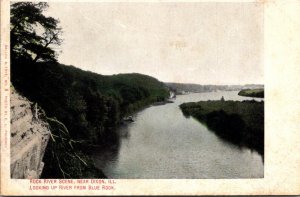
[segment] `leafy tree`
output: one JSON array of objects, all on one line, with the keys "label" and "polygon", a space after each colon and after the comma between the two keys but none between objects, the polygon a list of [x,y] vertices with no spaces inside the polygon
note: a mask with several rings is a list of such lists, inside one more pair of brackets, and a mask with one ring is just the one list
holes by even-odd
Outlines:
[{"label": "leafy tree", "polygon": [[11,5],[11,53],[13,60],[21,57],[31,59],[35,62],[40,61],[56,61],[57,55],[53,49],[53,45],[60,45],[62,42],[61,36],[62,30],[58,25],[59,21],[51,17],[47,17],[42,13],[48,8],[48,4],[44,2],[34,3],[36,2],[18,2]]}]

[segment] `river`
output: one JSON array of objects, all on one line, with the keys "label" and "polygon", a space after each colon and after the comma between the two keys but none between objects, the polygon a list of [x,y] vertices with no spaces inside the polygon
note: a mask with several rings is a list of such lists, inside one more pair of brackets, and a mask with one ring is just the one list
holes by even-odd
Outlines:
[{"label": "river", "polygon": [[262,178],[264,175],[264,166],[262,158],[258,153],[245,147],[241,148],[221,139],[192,117],[186,118],[180,110],[179,105],[185,102],[190,102],[204,100],[220,100],[223,95],[226,100],[252,100],[253,98],[238,96],[237,91],[224,91],[222,92],[196,93],[185,95],[180,95],[169,104],[149,107],[137,113],[134,117],[135,121],[127,125],[120,127],[118,131],[122,134],[118,147],[113,149],[104,149],[98,150],[93,156],[96,166],[103,171],[108,178],[113,178],[132,179],[136,178],[147,179],[170,179],[174,178],[185,179],[226,178]]}]

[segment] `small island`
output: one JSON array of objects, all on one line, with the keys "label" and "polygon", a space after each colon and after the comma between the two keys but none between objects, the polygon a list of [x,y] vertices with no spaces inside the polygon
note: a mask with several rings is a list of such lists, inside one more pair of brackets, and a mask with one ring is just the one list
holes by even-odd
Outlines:
[{"label": "small island", "polygon": [[241,90],[238,94],[238,95],[248,97],[264,98],[264,89],[243,89],[245,90]]},{"label": "small island", "polygon": [[185,116],[188,117],[192,116],[193,117],[202,123],[204,123],[210,130],[214,132],[220,137],[231,143],[242,147],[243,146],[256,150],[259,154],[264,155],[264,101],[258,102],[253,100],[251,101],[226,101],[223,99],[216,101],[204,101],[184,103],[179,106]]}]

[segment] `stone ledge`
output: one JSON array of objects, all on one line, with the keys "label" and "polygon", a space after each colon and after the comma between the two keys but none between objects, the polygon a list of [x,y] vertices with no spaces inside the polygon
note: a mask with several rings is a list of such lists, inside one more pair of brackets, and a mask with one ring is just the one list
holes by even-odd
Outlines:
[{"label": "stone ledge", "polygon": [[39,178],[42,172],[44,165],[42,161],[48,141],[50,137],[50,132],[48,123],[42,120],[37,117],[37,109],[33,109],[30,101],[23,97],[19,95],[16,91],[12,89],[11,92],[11,141],[11,178],[21,179],[26,178]]}]

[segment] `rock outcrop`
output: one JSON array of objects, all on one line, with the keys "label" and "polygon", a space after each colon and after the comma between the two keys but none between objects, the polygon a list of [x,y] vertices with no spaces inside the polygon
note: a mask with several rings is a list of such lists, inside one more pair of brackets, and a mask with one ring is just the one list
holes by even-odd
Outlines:
[{"label": "rock outcrop", "polygon": [[24,97],[20,96],[12,87],[11,90],[11,143],[11,178],[21,179],[26,178],[39,178],[42,172],[44,165],[43,161],[42,161],[48,141],[50,136],[50,132],[48,123],[40,118],[40,112],[38,109],[36,104],[34,104]]}]

